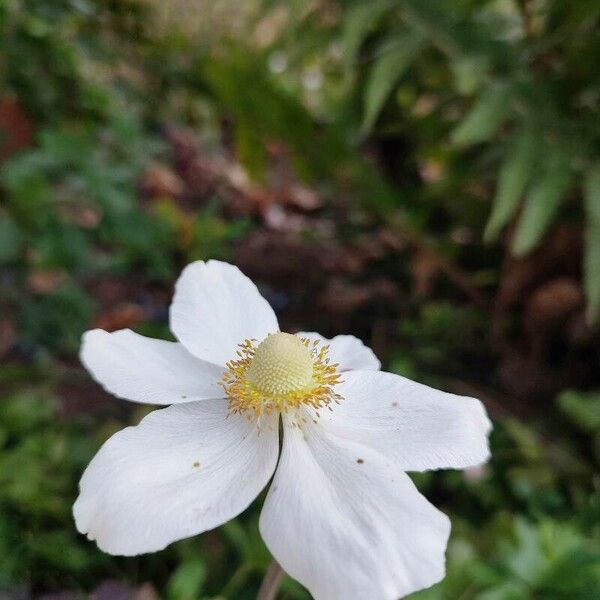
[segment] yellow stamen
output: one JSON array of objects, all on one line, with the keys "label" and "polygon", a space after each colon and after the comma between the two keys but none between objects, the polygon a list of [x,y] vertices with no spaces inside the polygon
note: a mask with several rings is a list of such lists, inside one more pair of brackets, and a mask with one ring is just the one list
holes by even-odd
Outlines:
[{"label": "yellow stamen", "polygon": [[227,362],[227,370],[221,381],[229,401],[229,409],[231,413],[244,413],[257,418],[264,414],[284,412],[306,406],[318,409],[329,405],[333,402],[339,403],[342,398],[332,390],[332,386],[341,382],[337,364],[330,364],[328,356],[328,346],[319,346],[319,342],[281,332],[269,335],[256,347],[251,339],[239,344],[238,359]]}]

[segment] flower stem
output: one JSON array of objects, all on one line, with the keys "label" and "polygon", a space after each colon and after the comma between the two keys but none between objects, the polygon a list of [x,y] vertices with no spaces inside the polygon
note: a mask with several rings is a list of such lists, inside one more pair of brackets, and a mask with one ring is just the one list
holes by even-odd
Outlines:
[{"label": "flower stem", "polygon": [[257,600],[275,600],[279,585],[283,577],[284,572],[280,565],[274,559],[269,566],[260,587],[257,596]]}]

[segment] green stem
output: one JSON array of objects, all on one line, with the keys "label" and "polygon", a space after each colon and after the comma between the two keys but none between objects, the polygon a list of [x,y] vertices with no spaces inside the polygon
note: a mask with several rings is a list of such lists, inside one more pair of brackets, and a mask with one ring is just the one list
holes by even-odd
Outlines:
[{"label": "green stem", "polygon": [[257,595],[257,600],[275,600],[279,586],[284,574],[284,572],[280,565],[274,559],[268,568]]}]

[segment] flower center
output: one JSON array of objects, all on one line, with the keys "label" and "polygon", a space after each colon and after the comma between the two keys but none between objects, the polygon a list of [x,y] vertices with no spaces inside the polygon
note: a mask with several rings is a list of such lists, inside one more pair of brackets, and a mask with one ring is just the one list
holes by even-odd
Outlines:
[{"label": "flower center", "polygon": [[259,344],[246,372],[247,379],[254,389],[263,394],[270,396],[282,395],[304,389],[311,383],[313,374],[313,364],[311,354],[308,347],[296,336],[281,332],[270,335]]},{"label": "flower center", "polygon": [[304,405],[317,409],[328,405],[332,402],[340,403],[341,397],[333,391],[332,386],[340,382],[337,364],[331,364],[328,355],[328,346],[319,346],[319,340],[313,341],[286,333],[278,332],[267,336],[257,347],[250,339],[239,344],[238,359],[227,362],[227,369],[221,381],[229,401],[229,410],[233,413],[246,413],[257,418],[264,414],[275,412],[287,412],[292,409],[297,409]]}]

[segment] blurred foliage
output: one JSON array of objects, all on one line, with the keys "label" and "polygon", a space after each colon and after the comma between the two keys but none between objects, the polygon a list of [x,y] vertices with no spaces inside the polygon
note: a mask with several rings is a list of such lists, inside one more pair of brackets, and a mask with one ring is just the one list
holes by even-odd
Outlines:
[{"label": "blurred foliage", "polygon": [[[143,410],[112,405],[74,364],[81,333],[93,324],[110,329],[135,326],[142,333],[167,338],[166,309],[174,276],[186,261],[209,257],[246,259],[267,284],[263,291],[293,326],[335,328],[341,323],[373,343],[391,371],[462,393],[481,396],[496,419],[491,464],[464,472],[415,474],[415,482],[454,521],[446,580],[414,598],[504,600],[600,597],[600,429],[597,333],[590,327],[600,316],[599,6],[586,0],[376,0],[369,2],[250,2],[235,23],[215,23],[212,36],[195,35],[192,3],[89,0],[7,0],[0,3],[0,499],[0,589],[35,597],[52,592],[95,593],[103,582],[121,582],[140,593],[145,582],[166,599],[253,598],[271,558],[257,531],[260,498],[245,514],[212,533],[181,542],[156,555],[125,559],[106,556],[76,533],[70,512],[80,475],[99,444],[123,424],[138,422]],[[572,252],[578,265],[551,274],[563,294],[543,295],[547,267],[536,255],[554,257],[551,235],[566,225],[573,226],[585,248],[580,262],[576,243],[548,262],[562,266]],[[316,218],[270,198],[282,179],[289,188],[314,191],[318,198]],[[312,293],[312,279],[326,289],[343,265],[345,288],[332,287],[336,311]],[[280,598],[304,600],[306,592],[288,577],[282,585]],[[227,11],[217,2],[213,10],[203,3],[202,32]],[[253,256],[261,236],[294,244]],[[317,250],[288,275],[301,243]],[[178,133],[190,130],[202,153]],[[302,322],[288,315],[301,303]],[[506,290],[516,290],[517,302],[506,302]],[[587,325],[578,300],[585,292]],[[373,257],[354,266],[358,252]],[[389,255],[381,250],[382,239],[395,250]],[[340,246],[352,251],[335,260]],[[289,163],[272,165],[282,153]],[[275,229],[281,218],[289,230]]]},{"label": "blurred foliage", "polygon": [[[589,321],[596,321],[600,315],[600,276],[597,272],[600,198],[598,172],[600,134],[597,109],[600,96],[600,5],[586,0],[497,0],[448,2],[444,0],[376,0],[372,2],[341,2],[339,19],[305,8],[293,30],[280,38],[292,64],[306,74],[307,63],[316,61],[319,72],[338,83],[334,93],[319,100],[328,117],[344,124],[347,135],[359,141],[369,135],[391,140],[401,138],[404,147],[416,157],[421,173],[428,168],[431,187],[412,190],[405,203],[437,209],[451,198],[456,215],[465,196],[477,204],[490,186],[496,187],[483,237],[488,244],[496,242],[501,232],[514,220],[510,248],[517,257],[533,251],[558,218],[582,221],[586,229],[585,274]],[[415,175],[405,168],[394,177],[404,180]]]}]

